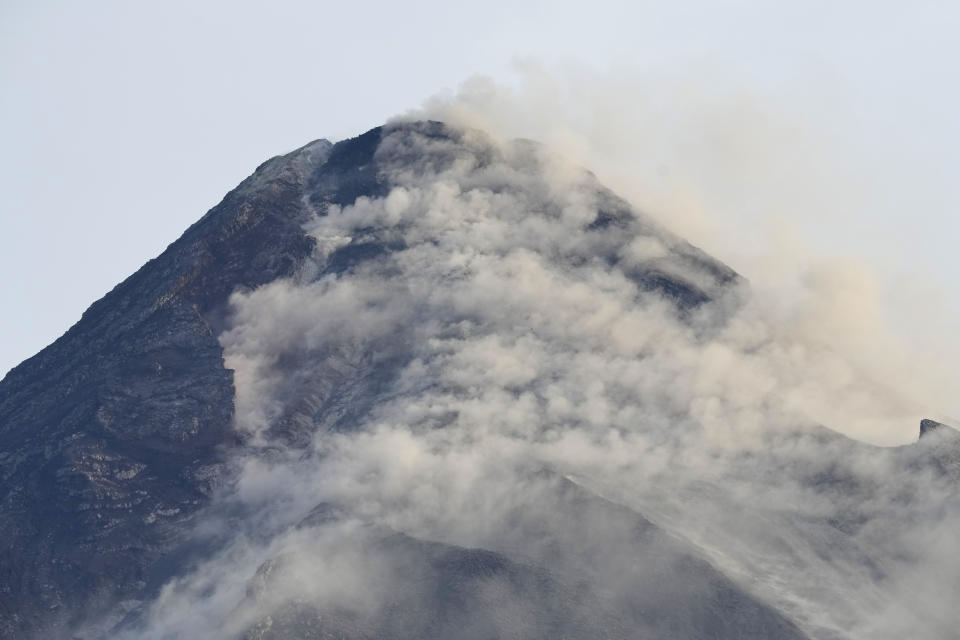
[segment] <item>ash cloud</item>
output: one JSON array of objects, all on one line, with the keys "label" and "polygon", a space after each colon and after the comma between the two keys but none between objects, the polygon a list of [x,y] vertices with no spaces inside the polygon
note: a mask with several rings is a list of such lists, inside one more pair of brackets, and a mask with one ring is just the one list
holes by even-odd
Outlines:
[{"label": "ash cloud", "polygon": [[[248,438],[236,488],[222,500],[231,516],[216,525],[222,550],[166,586],[136,637],[270,637],[265,620],[282,626],[292,611],[313,607],[356,633],[373,632],[397,595],[425,582],[414,569],[439,553],[419,542],[491,550],[498,557],[470,557],[486,572],[463,593],[463,638],[489,631],[473,607],[482,602],[513,602],[507,625],[517,637],[536,636],[538,609],[511,591],[519,585],[542,584],[545,602],[566,595],[575,575],[604,597],[595,610],[665,606],[656,599],[670,593],[673,604],[696,599],[705,582],[729,589],[710,564],[760,600],[772,604],[810,636],[843,638],[936,637],[950,624],[960,510],[950,442],[921,443],[911,449],[884,449],[849,440],[817,425],[853,434],[893,432],[912,415],[912,400],[890,392],[813,328],[857,336],[859,317],[878,313],[870,274],[846,265],[811,272],[805,289],[814,299],[788,310],[746,292],[742,283],[641,213],[595,225],[618,201],[589,174],[527,142],[501,142],[470,129],[446,129],[446,136],[426,135],[421,125],[390,127],[377,153],[390,189],[385,198],[360,198],[346,206],[331,205],[304,227],[318,248],[300,275],[231,296],[231,325],[220,337],[227,367],[235,371],[237,428]],[[711,301],[680,306],[669,290],[649,288],[638,274],[661,273]],[[379,247],[337,273],[326,269],[344,247]],[[689,573],[656,563],[696,549]],[[663,633],[647,619],[612,635]],[[604,497],[603,507],[584,507],[578,490]],[[931,467],[929,457],[946,450],[947,470]],[[549,580],[529,567],[550,566]],[[591,623],[565,619],[566,630]],[[767,633],[790,638],[787,626]]]},{"label": "ash cloud", "polygon": [[942,209],[945,220],[951,215],[950,187],[932,161],[899,148],[894,137],[879,135],[868,138],[852,107],[831,85],[796,79],[776,90],[699,60],[652,69],[617,67],[602,70],[573,64],[548,66],[535,59],[517,59],[512,83],[478,76],[462,84],[457,91],[436,96],[411,114],[483,129],[503,141],[522,135],[543,141],[546,146],[591,168],[607,185],[687,239],[727,262],[750,280],[754,299],[776,318],[776,325],[805,333],[805,340],[827,345],[901,397],[899,416],[887,422],[834,427],[859,439],[887,446],[914,440],[916,422],[931,413],[956,422],[960,417],[955,389],[960,351],[954,329],[960,314],[948,275],[923,262],[927,248],[915,235],[895,231],[912,218],[911,208]]}]

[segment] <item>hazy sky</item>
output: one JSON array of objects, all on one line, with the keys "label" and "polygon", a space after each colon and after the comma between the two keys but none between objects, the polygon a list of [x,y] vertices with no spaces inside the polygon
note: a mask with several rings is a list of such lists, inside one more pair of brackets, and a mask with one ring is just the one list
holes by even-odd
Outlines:
[{"label": "hazy sky", "polygon": [[[742,270],[755,263],[737,256],[738,222],[785,218],[807,244],[826,254],[865,260],[878,269],[888,300],[904,316],[935,313],[941,330],[949,330],[959,306],[960,183],[952,176],[960,163],[960,89],[955,81],[960,13],[950,2],[601,2],[581,3],[494,1],[464,7],[452,2],[202,2],[1,2],[0,16],[0,266],[3,270],[0,373],[42,348],[73,324],[88,305],[160,251],[265,159],[319,137],[337,139],[355,135],[481,73],[508,87],[519,82],[514,60],[535,61],[568,79],[573,109],[545,101],[537,108],[562,111],[571,128],[607,117],[618,123],[673,111],[687,115],[660,129],[673,134],[707,113],[682,100],[724,95],[725,119],[741,97],[782,114],[769,137],[761,121],[752,165],[718,155],[691,162],[691,152],[728,148],[686,135],[676,166],[648,156],[644,163],[687,184],[702,184],[700,217],[717,210],[712,224],[688,227],[697,243]],[[643,158],[643,139],[627,128],[620,143]],[[765,201],[750,216],[754,174]],[[769,196],[782,186],[785,200],[782,215]],[[733,133],[752,127],[750,105]],[[738,165],[733,183],[730,171],[712,169]],[[795,125],[792,140],[782,134]]]}]

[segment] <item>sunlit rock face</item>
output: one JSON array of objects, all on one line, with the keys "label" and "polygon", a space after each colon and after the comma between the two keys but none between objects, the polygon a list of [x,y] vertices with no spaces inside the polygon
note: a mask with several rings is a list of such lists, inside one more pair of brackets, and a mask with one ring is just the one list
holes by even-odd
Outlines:
[{"label": "sunlit rock face", "polygon": [[435,122],[394,123],[334,145],[322,140],[268,161],[165,251],[99,301],[58,341],[8,374],[0,385],[0,637],[161,638],[949,638],[960,579],[958,442],[937,427],[915,445],[885,450],[857,442],[811,420],[812,408],[866,392],[845,376],[833,353],[784,334],[749,297],[745,281],[728,267],[670,233],[601,185],[592,174],[526,141],[505,141]]}]

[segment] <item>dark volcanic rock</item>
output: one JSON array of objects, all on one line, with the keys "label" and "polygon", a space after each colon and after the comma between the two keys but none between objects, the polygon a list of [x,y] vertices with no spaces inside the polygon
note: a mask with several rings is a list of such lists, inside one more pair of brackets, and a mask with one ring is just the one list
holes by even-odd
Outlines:
[{"label": "dark volcanic rock", "polygon": [[135,598],[146,591],[148,570],[168,550],[223,477],[223,449],[234,446],[232,373],[224,368],[217,333],[228,295],[237,288],[250,288],[292,274],[314,245],[299,227],[305,216],[301,199],[306,178],[327,156],[332,145],[320,140],[288,155],[268,161],[165,251],[93,305],[63,337],[10,372],[0,383],[0,538],[0,637],[21,637],[33,630],[65,629],[120,597]]},{"label": "dark volcanic rock", "polygon": [[946,433],[950,431],[956,432],[956,429],[954,429],[945,424],[929,419],[922,419],[920,425],[920,430],[919,437],[921,438],[934,432],[941,433]]}]

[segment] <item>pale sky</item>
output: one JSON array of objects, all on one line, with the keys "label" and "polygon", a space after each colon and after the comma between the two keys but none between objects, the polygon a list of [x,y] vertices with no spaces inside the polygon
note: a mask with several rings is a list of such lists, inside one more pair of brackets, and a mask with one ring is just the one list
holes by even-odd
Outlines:
[{"label": "pale sky", "polygon": [[[767,98],[808,136],[823,141],[804,153],[804,198],[820,184],[855,183],[858,196],[820,212],[813,197],[809,219],[790,207],[791,221],[819,251],[866,260],[876,266],[904,316],[935,312],[949,329],[960,306],[960,213],[960,182],[953,176],[960,163],[960,98],[955,61],[960,60],[960,11],[953,2],[604,2],[488,2],[465,5],[449,2],[162,2],[0,2],[0,266],[5,274],[0,322],[0,374],[50,343],[78,319],[84,309],[168,245],[262,161],[322,136],[333,140],[356,135],[480,73],[506,85],[516,82],[516,59],[603,76],[609,92],[599,104],[622,120],[634,114],[636,93],[616,95],[617,77],[635,88],[639,78],[650,78],[647,97],[684,94],[658,92],[678,73],[702,91]],[[716,199],[718,220],[735,220],[735,208],[749,208],[750,174],[738,185],[723,184],[725,172],[711,173],[709,162],[683,178],[694,185],[699,179],[717,194],[737,188],[738,198]],[[705,234],[693,240],[742,270],[728,243]],[[762,157],[777,158],[778,184],[791,184],[791,148],[776,148]],[[819,152],[832,176],[809,178]]]}]

